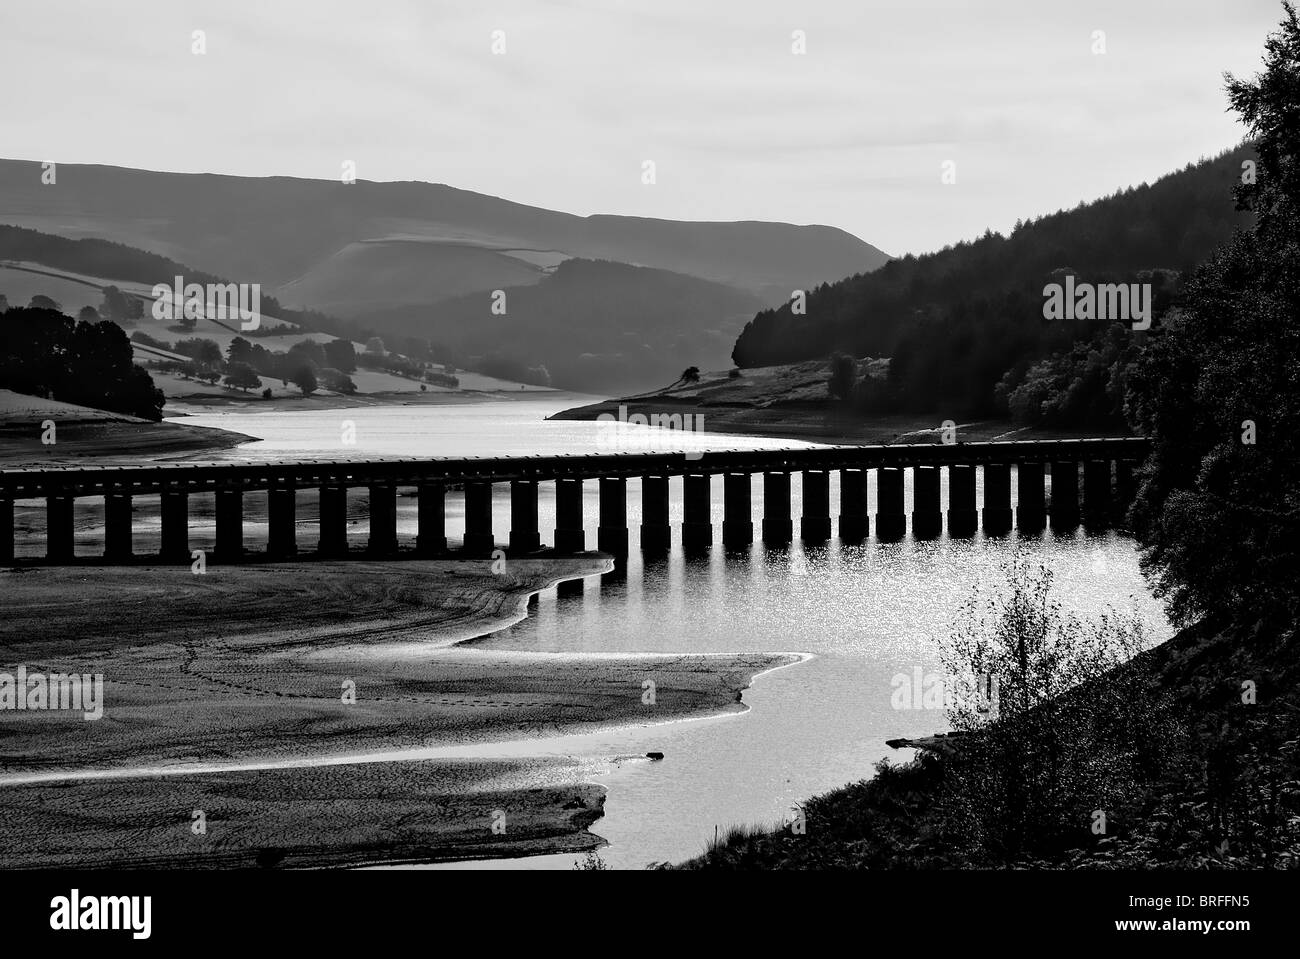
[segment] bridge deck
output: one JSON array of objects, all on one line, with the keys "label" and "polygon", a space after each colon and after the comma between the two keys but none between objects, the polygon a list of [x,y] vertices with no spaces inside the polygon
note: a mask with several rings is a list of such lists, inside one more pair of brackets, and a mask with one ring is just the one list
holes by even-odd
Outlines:
[{"label": "bridge deck", "polygon": [[825,446],[790,449],[710,451],[690,457],[683,452],[632,452],[546,456],[442,458],[311,459],[264,463],[234,462],[183,463],[143,466],[47,466],[0,469],[0,499],[22,499],[54,495],[87,496],[114,493],[149,494],[164,491],[198,493],[220,489],[312,488],[324,484],[361,486],[376,483],[417,484],[423,481],[445,482],[535,480],[663,475],[778,472],[925,466],[1143,460],[1150,446],[1146,438],[1091,438],[1085,439],[856,446]]}]

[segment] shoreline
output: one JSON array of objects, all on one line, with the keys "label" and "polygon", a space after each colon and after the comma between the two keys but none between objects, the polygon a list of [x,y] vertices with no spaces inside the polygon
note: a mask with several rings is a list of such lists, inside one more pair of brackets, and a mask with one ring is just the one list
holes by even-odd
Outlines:
[{"label": "shoreline", "polygon": [[[680,415],[693,417],[700,434],[739,435],[837,445],[889,445],[897,443],[941,443],[943,430],[939,419],[924,415],[904,414],[863,418],[835,409],[831,404],[807,402],[762,405],[693,400],[666,395],[605,400],[566,409],[546,418],[550,420],[594,421],[605,415],[618,417],[622,406],[628,416]],[[1092,437],[1094,433],[1054,429],[1018,427],[1009,420],[982,420],[955,424],[962,443],[1017,439],[1060,439]]]},{"label": "shoreline", "polygon": [[[84,803],[103,803],[95,829],[108,836],[140,819],[171,816],[166,804],[195,793],[220,806],[234,790],[249,807],[226,821],[237,834],[208,865],[243,865],[260,834],[248,823],[274,817],[274,795],[308,793],[303,803],[325,802],[322,783],[367,779],[376,785],[350,814],[391,835],[387,846],[351,829],[309,830],[317,846],[291,845],[293,865],[389,864],[388,855],[424,862],[585,851],[604,843],[586,828],[598,818],[605,790],[580,776],[571,759],[472,754],[481,745],[588,733],[645,721],[641,684],[648,675],[657,683],[656,723],[743,711],[742,692],[763,672],[799,659],[768,654],[734,655],[573,656],[477,650],[464,642],[524,617],[531,594],[561,580],[600,573],[609,560],[591,556],[517,564],[508,576],[492,576],[488,564],[430,561],[259,566],[213,569],[201,577],[171,567],[0,570],[0,584],[15,601],[0,646],[6,665],[105,675],[104,717],[96,722],[48,712],[0,712],[0,842],[21,849]],[[512,837],[460,828],[491,797],[495,811],[511,796],[523,804],[528,833]],[[458,781],[469,782],[443,825],[416,822],[411,805],[449,805],[442,788],[452,766]],[[150,865],[186,866],[175,858],[195,852],[160,835],[148,855]],[[183,769],[215,762],[258,762],[299,764],[265,769]],[[531,770],[527,780],[499,790],[504,770],[521,764]],[[282,784],[272,795],[260,793],[259,775]],[[443,749],[462,755],[393,756]],[[351,682],[355,701],[345,703],[339,689]],[[159,767],[148,772],[138,767],[141,754]],[[76,863],[52,856],[46,865]]]},{"label": "shoreline", "polygon": [[285,397],[266,400],[252,394],[233,393],[229,395],[199,393],[170,396],[164,411],[164,420],[181,419],[199,410],[204,413],[218,411],[257,413],[268,412],[292,412],[370,407],[413,406],[452,406],[488,402],[507,402],[544,400],[593,399],[597,397],[568,390],[535,387],[520,391],[495,390],[446,390],[422,392],[412,391],[342,394],[335,393]]},{"label": "shoreline", "polygon": [[[259,437],[220,428],[185,424],[184,419],[197,414],[220,413],[245,414],[406,406],[455,406],[494,402],[590,400],[589,395],[561,390],[530,389],[518,391],[476,391],[389,393],[295,397],[263,400],[256,396],[191,394],[169,397],[160,422],[0,390],[0,468],[70,465],[85,462],[97,465],[138,465],[162,461],[190,459],[260,441]],[[43,442],[46,421],[55,422],[54,443]]]}]

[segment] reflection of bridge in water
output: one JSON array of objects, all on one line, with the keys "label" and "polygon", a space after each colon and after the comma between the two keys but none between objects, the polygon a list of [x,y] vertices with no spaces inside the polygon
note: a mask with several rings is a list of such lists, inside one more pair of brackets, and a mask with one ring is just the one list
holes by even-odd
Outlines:
[{"label": "reflection of bridge in water", "polygon": [[[873,532],[868,507],[869,475],[875,472],[875,536],[886,541],[904,537],[909,525],[905,504],[905,470],[912,470],[911,532],[917,538],[937,538],[946,528],[940,470],[948,469],[946,527],[950,536],[1008,533],[1013,527],[1028,531],[1112,525],[1133,493],[1133,469],[1148,453],[1147,439],[1126,438],[879,446],[835,446],[690,454],[660,452],[536,457],[188,464],[132,467],[34,467],[0,471],[0,562],[14,560],[14,501],[46,500],[46,560],[57,564],[76,560],[73,514],[77,498],[104,498],[104,562],[133,560],[133,497],[158,496],[161,504],[161,560],[189,563],[189,497],[211,493],[215,498],[216,562],[236,562],[250,556],[244,545],[244,501],[249,494],[266,494],[268,558],[287,558],[297,554],[296,500],[300,490],[319,490],[319,538],[314,555],[321,558],[447,555],[446,491],[463,488],[466,535],[458,555],[483,557],[495,549],[492,509],[493,484],[510,483],[509,551],[522,555],[542,548],[538,519],[538,483],[555,483],[556,523],[553,548],[563,554],[587,548],[583,519],[584,481],[599,483],[598,549],[620,556],[628,551],[627,479],[641,479],[641,548],[648,553],[669,549],[672,539],[669,509],[670,479],[681,476],[683,512],[679,541],[688,551],[712,545],[711,477],[723,475],[722,543],[742,547],[755,540],[752,516],[753,475],[762,474],[762,541],[780,544],[795,538],[791,510],[791,473],[801,473],[802,506],[797,535],[813,542],[832,537],[830,472],[840,472],[838,534],[845,541],[862,541]],[[365,553],[348,554],[347,491],[366,487],[369,495],[369,539]],[[397,489],[414,488],[417,498],[418,533],[413,554],[397,550]],[[983,471],[983,502],[977,506],[977,468]],[[1017,500],[1012,503],[1011,467],[1017,469]]]}]

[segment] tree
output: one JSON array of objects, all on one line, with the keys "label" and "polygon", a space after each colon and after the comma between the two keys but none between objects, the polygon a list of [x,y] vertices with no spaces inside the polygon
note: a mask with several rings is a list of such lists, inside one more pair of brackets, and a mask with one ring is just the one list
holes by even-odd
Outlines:
[{"label": "tree", "polygon": [[355,347],[351,340],[343,339],[335,339],[324,344],[324,362],[330,367],[345,373],[355,372],[357,368]]},{"label": "tree", "polygon": [[261,387],[261,379],[249,364],[245,362],[236,361],[228,364],[227,371],[224,382],[228,385],[244,391]]},{"label": "tree", "polygon": [[178,341],[175,345],[175,352],[190,357],[200,368],[219,369],[223,363],[223,357],[219,346],[215,341],[204,338],[192,338]]},{"label": "tree", "polygon": [[969,843],[975,856],[1004,863],[1074,845],[1089,834],[1094,809],[1113,810],[1168,767],[1168,758],[1182,734],[1171,699],[1163,693],[1149,664],[1132,659],[1148,645],[1139,620],[1108,613],[1091,623],[1064,614],[1052,594],[1052,573],[1016,558],[1003,567],[1004,584],[996,595],[984,595],[979,587],[962,609],[955,631],[941,644],[940,657],[945,668],[939,688],[952,728],[964,737],[946,760],[939,808],[951,841]]},{"label": "tree", "polygon": [[37,294],[32,297],[28,309],[45,309],[57,311],[61,311],[61,306],[51,298],[41,294]]},{"label": "tree", "polygon": [[318,381],[314,369],[309,365],[302,365],[293,372],[290,377],[291,382],[300,389],[303,395],[311,395],[318,387]]},{"label": "tree", "polygon": [[289,358],[294,361],[294,365],[298,366],[305,362],[311,364],[315,369],[327,365],[324,350],[320,344],[313,340],[304,339],[291,346],[288,352]]},{"label": "tree", "polygon": [[856,365],[852,357],[843,353],[837,353],[830,359],[830,376],[828,384],[828,389],[831,396],[837,399],[844,400],[851,398],[856,378]]},{"label": "tree", "polygon": [[332,391],[347,394],[356,393],[356,387],[351,378],[338,369],[327,367],[319,371],[319,381],[324,388]]},{"label": "tree", "polygon": [[78,313],[78,320],[84,322],[89,322],[93,323],[100,321],[100,313],[93,307],[84,305]]},{"label": "tree", "polygon": [[695,366],[691,366],[684,371],[679,379],[679,382],[688,383],[698,383],[700,378],[700,373],[699,368]]},{"label": "tree", "polygon": [[55,311],[29,308],[8,310],[0,327],[0,388],[159,421],[165,400],[161,391],[155,388],[148,372],[134,364],[131,344],[120,326],[107,321],[77,322]]},{"label": "tree", "polygon": [[366,341],[365,349],[367,353],[382,355],[386,352],[384,342],[379,336],[372,336]]},{"label": "tree", "polygon": [[110,285],[103,288],[103,298],[99,311],[104,318],[118,323],[129,318],[129,299],[115,286]]},{"label": "tree", "polygon": [[227,360],[229,364],[241,363],[251,365],[253,361],[252,343],[242,337],[236,336],[232,340],[227,349]]},{"label": "tree", "polygon": [[4,294],[0,294],[0,313],[6,312],[9,308],[9,304],[7,298]]},{"label": "tree", "polygon": [[195,356],[196,361],[202,366],[216,370],[223,364],[223,358],[219,347],[214,341],[206,339],[200,339],[198,349]]},{"label": "tree", "polygon": [[1241,170],[1235,190],[1238,207],[1255,215],[1253,228],[1240,232],[1196,271],[1187,285],[1178,317],[1153,333],[1129,377],[1127,413],[1153,443],[1130,519],[1143,550],[1142,567],[1176,624],[1187,624],[1214,612],[1247,622],[1294,622],[1300,600],[1294,573],[1300,566],[1300,442],[1294,425],[1300,416],[1300,392],[1294,372],[1300,350],[1300,174],[1300,29],[1294,5],[1287,1],[1280,29],[1267,39],[1264,72],[1251,81],[1226,76],[1229,100],[1253,138],[1258,161],[1252,176]]}]

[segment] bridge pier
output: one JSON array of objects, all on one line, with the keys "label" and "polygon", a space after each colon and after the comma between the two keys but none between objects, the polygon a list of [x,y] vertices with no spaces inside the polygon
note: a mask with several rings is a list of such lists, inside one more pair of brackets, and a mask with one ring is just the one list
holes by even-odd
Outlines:
[{"label": "bridge pier", "polygon": [[378,556],[390,555],[397,551],[397,489],[394,482],[377,482],[369,485],[369,537],[367,545],[367,553]]},{"label": "bridge pier", "polygon": [[243,491],[237,487],[217,490],[215,496],[215,512],[216,534],[215,553],[218,560],[224,563],[238,563],[243,557]]},{"label": "bridge pier", "polygon": [[1049,513],[1051,527],[1056,533],[1076,529],[1079,524],[1078,481],[1078,468],[1076,462],[1053,462],[1051,466],[1051,501]]},{"label": "bridge pier", "polygon": [[0,563],[11,563],[15,555],[14,520],[13,500],[6,497],[0,497]]},{"label": "bridge pier", "polygon": [[982,524],[986,535],[1003,535],[1011,531],[1013,524],[1011,500],[1010,466],[1005,464],[987,464],[983,467],[984,473],[984,495],[982,517]]},{"label": "bridge pier", "polygon": [[132,558],[132,497],[126,493],[108,493],[104,498],[105,536],[105,547],[104,558],[110,562],[129,562]]},{"label": "bridge pier", "polygon": [[598,547],[600,551],[609,553],[617,557],[627,556],[629,540],[627,518],[627,480],[622,477],[602,477],[599,481],[599,510]]},{"label": "bridge pier", "polygon": [[1111,484],[1111,463],[1107,460],[1089,460],[1084,463],[1084,511],[1086,524],[1093,528],[1103,528],[1109,524],[1112,505]]},{"label": "bridge pier", "polygon": [[706,474],[688,474],[683,477],[683,513],[682,536],[683,548],[688,551],[707,550],[712,544],[713,535],[712,528],[710,499],[711,495],[711,476]]},{"label": "bridge pier", "polygon": [[446,509],[445,486],[441,481],[423,481],[417,487],[417,554],[424,557],[440,555],[447,551],[446,527],[445,515]]},{"label": "bridge pier", "polygon": [[73,560],[75,553],[75,538],[73,513],[74,505],[74,497],[64,494],[47,496],[46,510],[47,520],[47,558],[54,562],[67,562]]},{"label": "bridge pier", "polygon": [[166,562],[188,563],[191,558],[188,533],[188,492],[179,490],[164,490],[161,494],[161,559]]},{"label": "bridge pier", "polygon": [[465,555],[476,558],[490,557],[496,547],[493,529],[493,483],[485,481],[469,481],[464,484],[465,522],[465,530],[463,546]]},{"label": "bridge pier", "polygon": [[762,538],[765,543],[772,545],[789,544],[793,538],[793,523],[791,517],[791,489],[790,474],[786,472],[764,472],[763,477],[763,498],[764,510],[762,524]]},{"label": "bridge pier", "polygon": [[297,552],[296,533],[296,489],[290,485],[270,487],[267,494],[268,529],[267,552],[271,558],[281,559],[295,556]]},{"label": "bridge pier", "polygon": [[862,469],[842,469],[840,473],[840,503],[839,536],[842,541],[852,543],[861,542],[869,536],[870,524],[868,513],[868,496],[867,471]]},{"label": "bridge pier", "polygon": [[831,537],[831,525],[829,491],[829,472],[824,470],[803,470],[802,475],[802,512],[800,524],[801,539],[812,542],[824,542]]},{"label": "bridge pier", "polygon": [[724,516],[722,537],[724,546],[731,547],[745,547],[752,544],[754,537],[752,517],[752,478],[750,473],[725,473],[724,478]]},{"label": "bridge pier", "polygon": [[1021,463],[1017,467],[1018,490],[1015,517],[1016,527],[1022,532],[1037,532],[1042,530],[1046,523],[1045,484],[1044,466],[1040,463]]},{"label": "bridge pier", "polygon": [[904,473],[902,469],[885,467],[877,469],[877,537],[883,541],[894,541],[902,539],[906,533],[906,522],[904,488]]},{"label": "bridge pier", "polygon": [[[515,555],[540,548],[538,483],[555,483],[557,553],[578,552],[589,545],[584,533],[585,480],[600,482],[600,549],[625,558],[629,539],[626,473],[641,474],[641,546],[647,554],[666,551],[672,544],[670,493],[674,476],[683,476],[682,542],[688,552],[713,545],[712,470],[722,475],[721,539],[728,548],[745,547],[755,539],[753,473],[763,472],[762,540],[773,545],[788,543],[796,533],[791,515],[791,471],[801,473],[803,494],[797,534],[813,543],[831,537],[830,471],[839,471],[838,536],[847,543],[875,534],[884,542],[913,534],[920,539],[942,535],[945,525],[952,536],[972,535],[981,525],[993,536],[1017,526],[1026,533],[1049,524],[1062,534],[1079,523],[1120,522],[1134,494],[1134,470],[1151,447],[1148,441],[1137,438],[977,443],[968,446],[834,447],[711,454],[708,464],[685,463],[679,455],[646,455],[629,458],[551,456],[420,460],[389,458],[373,462],[208,465],[192,470],[151,467],[14,468],[0,470],[0,563],[13,563],[17,550],[14,503],[45,499],[46,553],[50,562],[76,562],[75,507],[77,497],[103,496],[104,559],[112,563],[133,559],[133,498],[159,496],[163,562],[190,560],[189,496],[215,494],[216,561],[231,562],[246,557],[245,498],[250,491],[267,491],[267,556],[288,558],[296,553],[296,495],[299,485],[319,484],[320,557],[349,557],[348,488],[368,487],[369,556],[397,553],[398,489],[418,488],[417,556],[436,556],[446,551],[446,484],[464,483],[465,536],[462,556],[487,556],[493,552],[493,485],[511,483],[510,550]],[[868,507],[867,470],[877,470],[874,525]],[[949,500],[944,504],[942,467],[948,466]],[[1013,465],[1019,497],[1011,504]],[[976,506],[981,476],[986,493]],[[1051,506],[1044,494],[1050,480]]]},{"label": "bridge pier", "polygon": [[1132,462],[1117,460],[1115,464],[1115,500],[1113,506],[1114,521],[1117,526],[1123,528],[1127,528],[1127,514],[1136,497],[1137,487],[1134,471],[1135,466]]},{"label": "bridge pier", "polygon": [[973,536],[979,528],[979,518],[976,492],[977,488],[975,467],[968,465],[954,465],[949,467],[949,507],[947,513],[948,532],[951,537],[966,537]]},{"label": "bridge pier", "polygon": [[671,548],[670,495],[669,476],[647,476],[642,478],[642,524],[640,528],[640,539],[642,552],[659,554],[668,552]]},{"label": "bridge pier", "polygon": [[1124,512],[1133,501],[1136,494],[1136,481],[1134,473],[1134,463],[1121,460],[1116,462],[1116,492],[1117,506]]},{"label": "bridge pier", "polygon": [[541,548],[541,541],[538,517],[538,495],[537,482],[530,480],[513,480],[510,485],[511,497],[511,527],[509,537],[509,549],[512,554],[522,554],[534,552]]},{"label": "bridge pier", "polygon": [[940,470],[936,467],[913,467],[913,498],[912,527],[913,535],[919,539],[932,539],[941,535],[943,526],[941,495]]},{"label": "bridge pier", "polygon": [[583,552],[586,547],[583,513],[583,480],[573,478],[560,478],[555,481],[556,523],[554,534],[554,547],[556,552],[565,554]]},{"label": "bridge pier", "polygon": [[319,538],[318,553],[324,557],[335,558],[345,556],[348,550],[347,521],[347,487],[336,484],[322,485],[319,494]]}]

